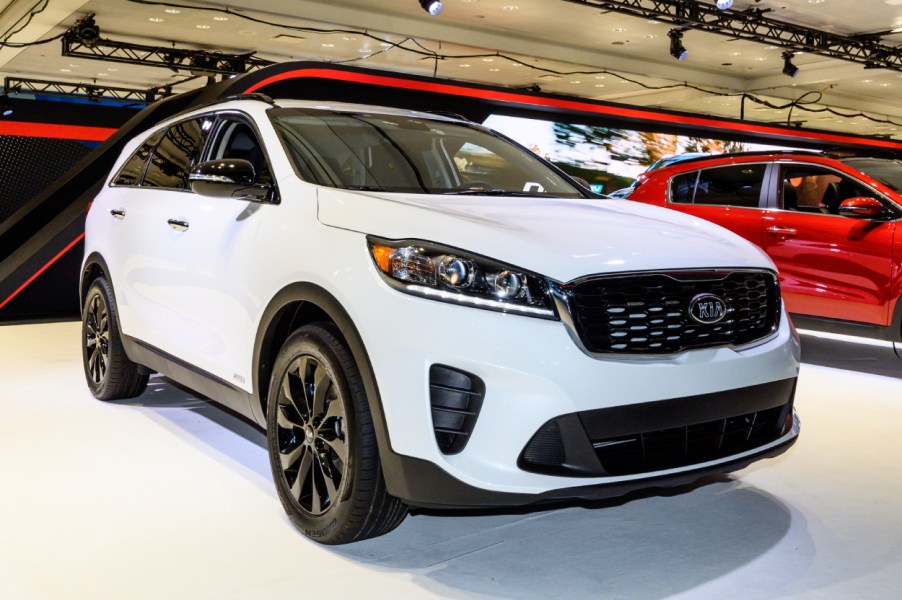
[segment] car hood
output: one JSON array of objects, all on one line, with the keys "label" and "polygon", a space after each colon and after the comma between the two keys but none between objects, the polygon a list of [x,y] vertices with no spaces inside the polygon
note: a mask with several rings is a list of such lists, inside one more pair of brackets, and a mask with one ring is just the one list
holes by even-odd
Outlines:
[{"label": "car hood", "polygon": [[756,267],[774,269],[773,265],[763,252],[736,235],[714,224],[667,209],[621,200],[600,199],[596,200],[493,196],[429,195],[389,194],[320,188],[318,192],[318,218],[323,224],[390,239],[414,239],[434,242],[485,256],[565,282],[587,275],[628,271],[675,269]]}]

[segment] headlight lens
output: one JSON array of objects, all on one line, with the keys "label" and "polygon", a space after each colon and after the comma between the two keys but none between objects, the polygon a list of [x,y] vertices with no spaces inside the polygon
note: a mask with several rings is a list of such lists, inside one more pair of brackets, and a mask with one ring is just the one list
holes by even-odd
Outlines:
[{"label": "headlight lens", "polygon": [[549,281],[545,278],[518,268],[456,249],[417,240],[390,241],[368,236],[370,253],[380,273],[387,282],[401,291],[432,299],[486,309],[556,320],[558,316],[549,293]]}]

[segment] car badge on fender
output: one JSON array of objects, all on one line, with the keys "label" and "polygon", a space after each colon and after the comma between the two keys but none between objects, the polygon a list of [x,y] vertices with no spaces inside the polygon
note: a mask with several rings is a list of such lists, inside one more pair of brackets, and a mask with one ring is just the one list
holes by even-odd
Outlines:
[{"label": "car badge on fender", "polygon": [[689,314],[692,319],[699,323],[709,325],[718,323],[726,316],[728,309],[725,301],[716,295],[705,293],[694,296],[689,305]]}]

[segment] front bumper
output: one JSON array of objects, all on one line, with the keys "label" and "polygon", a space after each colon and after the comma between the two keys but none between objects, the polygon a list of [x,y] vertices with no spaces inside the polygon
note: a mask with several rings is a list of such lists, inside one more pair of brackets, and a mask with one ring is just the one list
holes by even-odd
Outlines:
[{"label": "front bumper", "polygon": [[[778,454],[795,442],[799,425],[770,442],[726,456],[640,473],[616,474],[583,473],[579,475],[528,471],[519,463],[523,450],[543,425],[564,415],[698,397],[791,380],[799,376],[799,342],[784,312],[777,332],[767,340],[740,348],[721,347],[689,351],[669,356],[589,356],[578,348],[562,323],[448,304],[404,294],[387,286],[368,263],[364,273],[355,268],[345,271],[356,286],[356,297],[346,296],[348,288],[334,293],[356,326],[371,363],[385,424],[388,447],[380,447],[389,492],[415,506],[485,506],[529,503],[564,497],[604,497],[643,487],[685,483],[707,473],[721,473],[741,468],[759,458]],[[437,442],[430,399],[430,368],[439,364],[472,374],[485,384],[485,393],[479,414],[465,448],[457,454],[443,454]]]}]

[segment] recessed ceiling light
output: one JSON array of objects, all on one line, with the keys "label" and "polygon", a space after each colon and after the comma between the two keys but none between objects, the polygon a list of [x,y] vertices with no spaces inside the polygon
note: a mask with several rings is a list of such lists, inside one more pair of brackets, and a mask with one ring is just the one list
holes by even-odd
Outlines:
[{"label": "recessed ceiling light", "polygon": [[342,38],[341,39],[345,41],[352,41],[356,40],[356,38],[351,36],[342,36]]},{"label": "recessed ceiling light", "polygon": [[63,72],[71,72],[71,69],[67,68],[61,68],[60,71]]},{"label": "recessed ceiling light", "polygon": [[808,0],[808,3],[815,4],[819,4],[824,3],[825,0]]},{"label": "recessed ceiling light", "polygon": [[489,71],[492,72],[498,72],[502,69],[495,67],[497,68],[490,68]]},{"label": "recessed ceiling light", "polygon": [[522,67],[523,65],[524,64],[517,62],[513,62],[511,66],[516,67]]},{"label": "recessed ceiling light", "polygon": [[893,84],[889,83],[885,83],[881,84],[881,87],[889,87]]},{"label": "recessed ceiling light", "polygon": [[618,33],[626,31],[621,27],[616,27],[612,29],[612,31]]},{"label": "recessed ceiling light", "polygon": [[606,76],[604,75],[598,75],[594,77],[596,78],[594,79],[602,80],[606,78]]},{"label": "recessed ceiling light", "polygon": [[379,45],[383,47],[388,47],[394,45],[388,42],[380,42]]},{"label": "recessed ceiling light", "polygon": [[163,11],[170,14],[180,14],[181,10],[174,8],[167,8]]},{"label": "recessed ceiling light", "polygon": [[735,56],[733,57],[741,56],[742,54],[742,52],[736,51],[730,53],[730,56]]},{"label": "recessed ceiling light", "polygon": [[110,72],[116,72],[120,69],[113,67],[108,67],[106,70]]},{"label": "recessed ceiling light", "polygon": [[873,80],[871,79],[865,79],[861,81],[863,82],[862,83],[868,84],[873,82]]},{"label": "recessed ceiling light", "polygon": [[204,30],[207,30],[211,28],[211,26],[206,24],[200,24],[196,25],[196,28]]},{"label": "recessed ceiling light", "polygon": [[149,17],[148,20],[155,23],[159,23],[164,22],[164,19],[163,18],[155,17]]},{"label": "recessed ceiling light", "polygon": [[510,11],[514,11],[519,10],[519,6],[517,5],[505,5],[504,7],[503,5],[503,10]]},{"label": "recessed ceiling light", "polygon": [[98,71],[97,76],[102,77],[110,76],[109,75],[109,73],[103,72],[99,72]]},{"label": "recessed ceiling light", "polygon": [[581,80],[573,80],[569,82],[572,84],[580,84],[582,83]]},{"label": "recessed ceiling light", "polygon": [[594,87],[601,88],[605,87],[605,84],[595,84]]},{"label": "recessed ceiling light", "polygon": [[654,39],[658,37],[656,34],[647,34],[643,36],[646,39]]},{"label": "recessed ceiling light", "polygon": [[223,22],[229,20],[228,17],[222,16],[217,16],[213,17],[214,22],[215,21]]},{"label": "recessed ceiling light", "polygon": [[760,62],[768,60],[767,57],[756,57],[755,60]]},{"label": "recessed ceiling light", "polygon": [[333,43],[322,43],[321,46],[325,48],[331,48],[335,46]]},{"label": "recessed ceiling light", "polygon": [[494,62],[494,58],[490,58],[486,57],[487,58],[482,58],[482,61],[485,62]]},{"label": "recessed ceiling light", "polygon": [[468,63],[465,63],[457,65],[461,68],[468,68],[472,66]]}]

